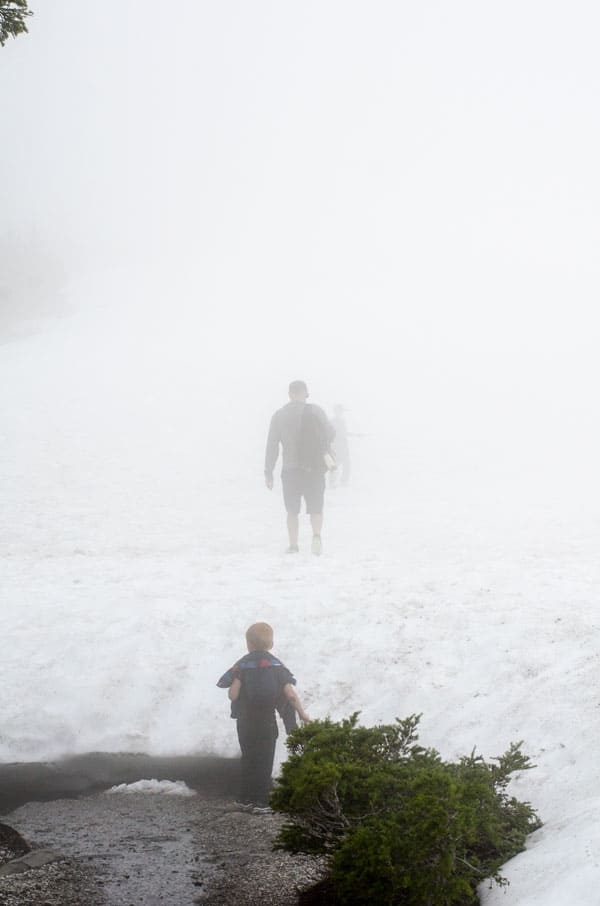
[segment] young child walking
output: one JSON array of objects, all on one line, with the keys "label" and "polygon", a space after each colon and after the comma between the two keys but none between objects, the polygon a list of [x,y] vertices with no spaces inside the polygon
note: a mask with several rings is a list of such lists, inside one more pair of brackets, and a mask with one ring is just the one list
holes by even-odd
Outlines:
[{"label": "young child walking", "polygon": [[231,717],[237,720],[237,731],[241,752],[241,802],[244,807],[259,813],[269,811],[269,799],[276,741],[278,732],[275,710],[279,711],[287,733],[296,725],[296,712],[303,722],[309,722],[310,718],[304,709],[294,687],[296,680],[284,664],[270,652],[273,645],[273,629],[268,623],[260,622],[250,626],[246,633],[247,648],[249,653],[236,662],[216,683],[219,688],[228,688],[228,695],[231,702]]}]

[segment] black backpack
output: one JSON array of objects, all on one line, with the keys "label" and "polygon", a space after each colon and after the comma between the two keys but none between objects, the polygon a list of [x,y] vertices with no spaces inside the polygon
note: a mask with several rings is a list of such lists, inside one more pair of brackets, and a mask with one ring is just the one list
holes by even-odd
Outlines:
[{"label": "black backpack", "polygon": [[298,462],[301,468],[313,472],[326,472],[324,457],[329,447],[325,426],[316,408],[306,403],[302,413],[298,441]]},{"label": "black backpack", "polygon": [[242,674],[242,688],[241,697],[252,709],[267,710],[274,710],[280,696],[282,687],[280,670],[276,665],[267,667],[259,667],[244,670]]}]

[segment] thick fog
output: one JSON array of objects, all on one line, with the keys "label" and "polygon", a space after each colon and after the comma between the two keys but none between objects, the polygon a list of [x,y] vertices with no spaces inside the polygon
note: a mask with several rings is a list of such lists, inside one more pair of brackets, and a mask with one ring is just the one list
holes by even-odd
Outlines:
[{"label": "thick fog", "polygon": [[[591,902],[598,887],[600,808],[597,792],[598,677],[598,431],[600,242],[600,9],[594,1],[302,0],[183,0],[176,4],[131,0],[110,6],[72,0],[31,0],[30,32],[0,48],[0,412],[0,620],[2,637],[0,763],[48,761],[89,752],[232,756],[239,752],[228,701],[215,681],[244,652],[244,629],[259,619],[275,627],[275,652],[292,671],[311,717],[339,720],[358,710],[367,726],[422,712],[422,742],[452,759],[476,750],[488,759],[520,739],[538,767],[518,778],[516,796],[537,808],[545,825],[524,854],[507,867],[513,906]],[[298,552],[289,557],[280,482],[269,494],[262,477],[267,426],[293,378],[306,380],[315,403],[346,406],[352,462],[351,484],[325,491],[323,556],[313,556],[309,526],[302,515]],[[492,906],[506,896],[485,886],[481,901]],[[282,733],[275,768],[285,754]]]},{"label": "thick fog", "polygon": [[147,382],[166,393],[165,408],[177,390],[201,407],[215,400],[255,422],[258,461],[265,416],[284,399],[288,380],[303,377],[322,404],[345,403],[353,429],[376,436],[391,433],[428,455],[455,455],[467,465],[500,456],[532,469],[552,459],[552,482],[565,488],[598,451],[596,424],[600,129],[597,114],[600,68],[596,46],[600,14],[593,2],[443,3],[208,3],[186,0],[174,7],[131,0],[114,12],[96,5],[57,0],[35,4],[29,33],[0,51],[3,178],[0,185],[0,324],[5,338],[48,328],[48,317],[94,320],[80,335],[99,346],[98,369],[112,361],[120,394],[137,393]]}]

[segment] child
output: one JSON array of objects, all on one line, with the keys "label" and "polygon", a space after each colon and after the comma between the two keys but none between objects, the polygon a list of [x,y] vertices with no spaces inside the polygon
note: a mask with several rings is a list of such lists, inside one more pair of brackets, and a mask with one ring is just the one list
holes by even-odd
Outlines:
[{"label": "child", "polygon": [[278,731],[275,713],[276,708],[282,717],[287,732],[296,725],[295,717],[296,711],[303,722],[310,721],[294,688],[296,680],[287,668],[269,652],[273,645],[273,630],[268,623],[255,623],[246,631],[246,640],[249,654],[243,657],[218,680],[217,687],[228,688],[228,695],[231,702],[231,717],[237,719],[237,730],[241,753],[241,803],[257,810],[267,810],[271,783],[271,777]]}]

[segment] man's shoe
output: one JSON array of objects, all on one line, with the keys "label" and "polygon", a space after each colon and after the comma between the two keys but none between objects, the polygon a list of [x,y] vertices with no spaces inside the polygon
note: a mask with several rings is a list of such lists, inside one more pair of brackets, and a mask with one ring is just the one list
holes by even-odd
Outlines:
[{"label": "man's shoe", "polygon": [[288,554],[292,554],[299,553],[299,546],[297,545],[291,545],[287,548],[286,553]]},{"label": "man's shoe", "polygon": [[312,554],[319,556],[322,552],[322,543],[320,535],[314,535],[312,540],[311,549]]}]

